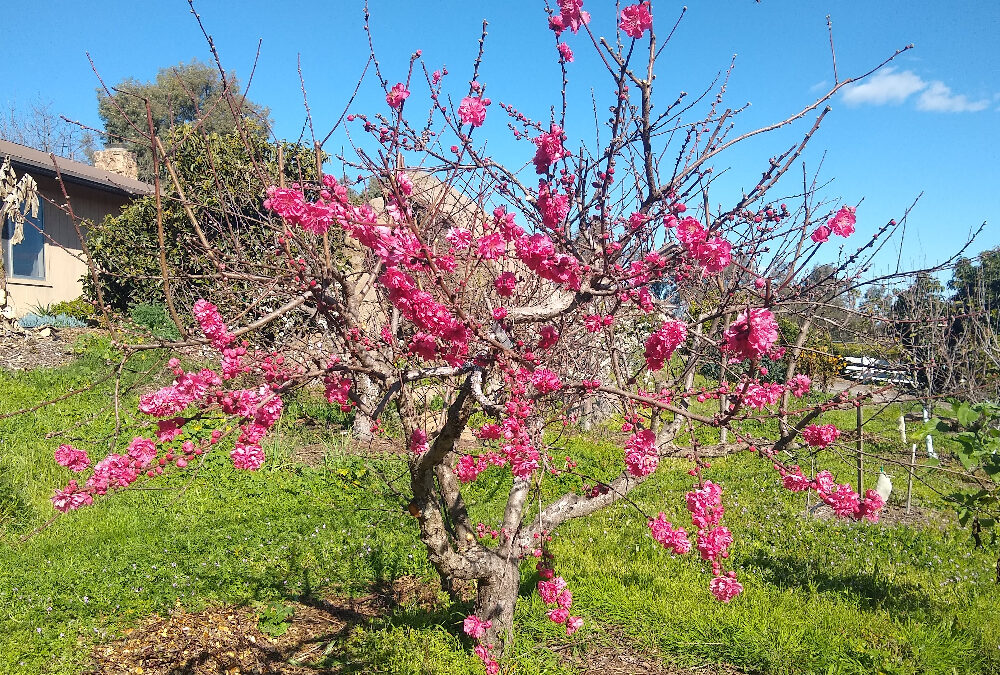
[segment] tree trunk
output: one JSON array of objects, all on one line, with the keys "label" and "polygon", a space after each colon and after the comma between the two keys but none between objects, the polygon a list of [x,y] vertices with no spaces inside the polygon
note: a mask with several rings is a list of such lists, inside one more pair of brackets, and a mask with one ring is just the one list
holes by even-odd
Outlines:
[{"label": "tree trunk", "polygon": [[376,394],[375,385],[367,375],[360,375],[357,380],[357,389],[359,397],[364,404],[357,408],[353,424],[352,431],[354,438],[365,443],[372,441],[373,437],[373,421],[365,409],[371,406]]},{"label": "tree trunk", "polygon": [[495,657],[501,656],[504,645],[511,641],[514,612],[518,597],[520,578],[519,564],[517,558],[508,561],[498,557],[495,565],[491,565],[491,576],[479,579],[474,612],[480,619],[491,621],[492,625],[482,640],[482,644],[493,645]]}]

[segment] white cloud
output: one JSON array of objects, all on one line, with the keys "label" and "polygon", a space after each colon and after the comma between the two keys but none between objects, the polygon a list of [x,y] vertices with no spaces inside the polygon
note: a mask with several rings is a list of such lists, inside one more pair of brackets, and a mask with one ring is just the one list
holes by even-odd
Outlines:
[{"label": "white cloud", "polygon": [[898,72],[893,68],[885,68],[864,82],[846,87],[843,92],[843,100],[850,105],[870,104],[874,105],[897,104],[901,103],[913,94],[924,89],[929,85],[910,70]]},{"label": "white cloud", "polygon": [[939,112],[975,112],[983,110],[989,106],[989,99],[983,99],[976,101],[971,101],[964,95],[953,94],[950,88],[940,81],[932,81],[919,97],[917,101],[917,108],[924,111]]}]

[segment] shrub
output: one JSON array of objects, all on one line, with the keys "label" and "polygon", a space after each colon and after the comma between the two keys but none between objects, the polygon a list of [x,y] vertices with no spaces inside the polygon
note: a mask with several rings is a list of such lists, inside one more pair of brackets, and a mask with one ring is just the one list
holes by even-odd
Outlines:
[{"label": "shrub", "polygon": [[48,314],[56,315],[63,314],[84,322],[94,321],[97,317],[92,303],[82,296],[70,301],[63,301],[52,305]]},{"label": "shrub", "polygon": [[58,314],[54,315],[29,313],[19,320],[20,326],[25,329],[47,327],[86,327],[87,324],[80,320],[66,314]]},{"label": "shrub", "polygon": [[133,306],[129,313],[130,318],[136,325],[147,329],[155,336],[162,339],[176,340],[180,338],[180,333],[168,314],[166,307],[161,304],[153,304],[141,303]]}]

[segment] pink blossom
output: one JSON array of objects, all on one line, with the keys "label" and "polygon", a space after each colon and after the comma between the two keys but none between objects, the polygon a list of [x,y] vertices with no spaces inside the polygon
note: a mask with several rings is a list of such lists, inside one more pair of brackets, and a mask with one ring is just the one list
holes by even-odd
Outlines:
[{"label": "pink blossom", "polygon": [[567,585],[565,581],[562,577],[556,577],[550,581],[538,581],[537,588],[540,596],[545,603],[551,605],[556,604],[561,593],[565,590]]},{"label": "pink blossom", "polygon": [[69,469],[74,472],[81,472],[90,466],[90,460],[86,452],[78,449],[71,445],[65,444],[61,444],[55,452],[54,456],[56,463]]},{"label": "pink blossom", "polygon": [[559,52],[561,57],[564,61],[568,63],[573,62],[574,56],[572,50],[567,43],[563,42],[558,42],[557,48]]},{"label": "pink blossom", "polygon": [[504,297],[508,297],[512,296],[516,288],[517,283],[517,279],[513,272],[504,272],[498,276],[494,282],[494,287],[498,295]]},{"label": "pink blossom", "polygon": [[737,319],[724,331],[722,349],[733,352],[738,359],[758,359],[766,354],[777,339],[779,334],[777,321],[769,310],[762,308],[754,308],[738,315]]},{"label": "pink blossom", "polygon": [[684,342],[687,336],[687,329],[685,323],[678,321],[667,321],[655,332],[648,337],[645,343],[644,355],[648,368],[653,371],[660,370],[671,357],[676,348]]},{"label": "pink blossom", "polygon": [[654,432],[648,429],[644,429],[633,434],[626,442],[625,462],[628,472],[635,477],[644,477],[655,471],[659,461],[658,452],[656,445],[656,436]]},{"label": "pink blossom", "polygon": [[558,608],[547,611],[546,615],[550,620],[557,624],[565,624],[569,617],[569,611],[562,608]]},{"label": "pink blossom", "polygon": [[556,192],[548,182],[540,180],[538,194],[537,205],[545,226],[553,229],[561,226],[569,211],[569,201],[567,195]]},{"label": "pink blossom", "polygon": [[264,453],[262,448],[258,445],[251,444],[237,443],[229,455],[236,469],[258,470],[262,465],[264,461]]},{"label": "pink blossom", "polygon": [[127,451],[129,457],[131,457],[139,468],[145,468],[157,457],[157,451],[155,442],[149,439],[142,437],[135,437],[130,444]]},{"label": "pink blossom", "polygon": [[830,505],[837,517],[846,518],[856,518],[860,508],[860,498],[851,485],[847,484],[838,484],[833,491],[825,494],[820,493],[820,496],[826,504]]},{"label": "pink blossom", "polygon": [[731,533],[724,525],[710,529],[700,529],[697,536],[697,546],[699,553],[704,560],[717,560],[728,556],[728,548],[734,540]]},{"label": "pink blossom", "polygon": [[693,524],[700,530],[715,526],[719,523],[724,512],[721,500],[722,488],[710,481],[705,481],[703,488],[690,491],[686,494],[686,504],[691,516]]},{"label": "pink blossom", "polygon": [[194,303],[193,313],[206,337],[210,339],[213,345],[220,351],[230,345],[235,338],[227,329],[216,306],[202,298]]},{"label": "pink blossom", "polygon": [[816,474],[814,481],[816,484],[817,490],[821,492],[828,493],[833,490],[835,483],[832,473],[828,470],[822,470]]},{"label": "pink blossom", "polygon": [[857,519],[866,519],[874,523],[879,521],[881,509],[885,506],[885,502],[879,494],[874,490],[870,489],[866,491],[864,500],[860,504],[857,512],[854,517]]},{"label": "pink blossom", "polygon": [[563,146],[563,131],[561,127],[553,123],[550,128],[550,132],[539,136],[532,141],[537,147],[533,162],[535,166],[536,173],[541,174],[546,173],[550,165],[567,156],[568,153]]},{"label": "pink blossom", "polygon": [[471,245],[472,239],[472,235],[471,231],[465,228],[457,227],[451,227],[448,231],[445,237],[448,242],[457,250],[462,250],[467,248]]},{"label": "pink blossom", "polygon": [[508,314],[508,310],[504,307],[496,307],[491,311],[492,318],[496,321],[501,321],[506,318]]},{"label": "pink blossom", "polygon": [[811,486],[811,481],[803,475],[801,468],[795,464],[790,471],[782,471],[782,478],[783,486],[787,489],[794,492],[799,492],[808,490]]},{"label": "pink blossom", "polygon": [[400,82],[393,86],[386,96],[386,101],[391,108],[395,109],[399,109],[403,104],[406,99],[410,95],[410,91],[406,87],[406,85]]},{"label": "pink blossom", "polygon": [[427,333],[417,331],[411,340],[408,347],[408,353],[417,355],[425,360],[431,360],[435,358],[437,351],[437,346],[436,339],[431,335]]},{"label": "pink blossom", "polygon": [[411,432],[410,441],[410,448],[413,453],[418,455],[428,451],[429,449],[427,432],[421,429],[415,429]]},{"label": "pink blossom", "polygon": [[556,373],[548,369],[543,368],[539,368],[532,372],[530,379],[532,386],[537,390],[539,394],[544,394],[559,390],[563,385]]},{"label": "pink blossom", "polygon": [[845,206],[840,208],[836,214],[828,221],[828,225],[831,231],[835,234],[842,237],[848,237],[854,233],[856,220],[855,208],[850,206]]},{"label": "pink blossom", "polygon": [[780,384],[774,383],[761,384],[756,382],[749,382],[746,386],[742,398],[743,405],[759,410],[763,410],[767,405],[775,405],[779,401],[784,389]]},{"label": "pink blossom", "polygon": [[652,19],[649,2],[642,2],[642,3],[625,7],[622,11],[619,26],[623,31],[631,37],[636,39],[641,38],[644,32],[652,28]]},{"label": "pink blossom", "polygon": [[581,628],[584,622],[583,617],[579,617],[569,616],[566,621],[566,631],[568,636],[571,635]]},{"label": "pink blossom", "polygon": [[476,639],[480,639],[485,635],[487,631],[492,625],[492,621],[482,621],[477,615],[468,615],[463,622],[463,629],[466,634]]},{"label": "pink blossom", "polygon": [[603,327],[603,321],[601,316],[597,315],[587,315],[583,317],[584,319],[584,325],[587,331],[593,333],[599,332]]},{"label": "pink blossom", "polygon": [[572,593],[568,588],[560,592],[556,600],[558,607],[568,610],[571,608],[573,598]]},{"label": "pink blossom", "polygon": [[558,4],[560,9],[561,25],[575,33],[579,31],[580,27],[590,22],[590,14],[582,10],[583,0],[559,0]]},{"label": "pink blossom", "polygon": [[691,216],[687,216],[676,224],[677,237],[688,250],[692,250],[698,244],[707,240],[707,235],[701,223]]},{"label": "pink blossom", "polygon": [[476,433],[477,437],[484,440],[495,440],[500,438],[502,431],[501,427],[499,425],[492,423],[486,423]]},{"label": "pink blossom", "polygon": [[500,668],[499,664],[492,656],[488,646],[480,644],[474,648],[474,654],[481,660],[488,675],[498,675]]},{"label": "pink blossom", "polygon": [[506,243],[498,232],[494,232],[479,239],[477,243],[477,254],[482,258],[488,260],[495,260],[500,258],[505,254],[506,248]]},{"label": "pink blossom", "polygon": [[840,433],[836,426],[832,424],[818,425],[813,424],[806,427],[802,430],[802,436],[806,443],[814,447],[825,448],[835,441],[839,437]]},{"label": "pink blossom", "polygon": [[459,118],[463,124],[470,124],[474,127],[479,127],[484,123],[486,112],[486,106],[482,97],[464,97],[461,102],[458,111]]},{"label": "pink blossom", "polygon": [[691,543],[687,536],[687,534],[683,528],[673,528],[672,524],[667,521],[664,513],[660,512],[656,518],[649,520],[648,525],[651,531],[653,538],[665,548],[673,553],[678,555],[685,554],[691,549]]},{"label": "pink blossom", "polygon": [[795,397],[800,398],[809,392],[811,385],[811,379],[806,375],[802,374],[798,374],[788,381],[786,385],[788,389]]},{"label": "pink blossom", "polygon": [[94,470],[86,485],[97,494],[103,495],[112,487],[127,487],[138,479],[138,471],[132,459],[129,457],[111,453],[95,465]]},{"label": "pink blossom", "polygon": [[705,274],[716,274],[730,265],[732,261],[731,251],[732,247],[728,241],[720,237],[713,237],[703,242],[697,242],[691,248],[691,252],[704,269]]},{"label": "pink blossom", "polygon": [[555,345],[559,338],[559,334],[555,327],[551,325],[544,325],[539,330],[539,338],[538,349],[548,349]]},{"label": "pink blossom", "polygon": [[397,184],[401,193],[406,196],[412,195],[414,185],[411,179],[406,172],[398,171],[396,175]]},{"label": "pink blossom", "polygon": [[61,490],[57,489],[51,499],[54,508],[63,513],[80,508],[82,506],[92,504],[93,500],[89,492],[81,490],[78,485],[76,480],[70,480],[65,489]]},{"label": "pink blossom", "polygon": [[824,225],[821,225],[811,234],[810,238],[817,243],[822,243],[828,241],[831,232],[830,228]]},{"label": "pink blossom", "polygon": [[717,600],[726,604],[742,592],[743,586],[735,579],[735,573],[731,572],[726,576],[720,576],[714,577],[710,583],[710,590]]}]

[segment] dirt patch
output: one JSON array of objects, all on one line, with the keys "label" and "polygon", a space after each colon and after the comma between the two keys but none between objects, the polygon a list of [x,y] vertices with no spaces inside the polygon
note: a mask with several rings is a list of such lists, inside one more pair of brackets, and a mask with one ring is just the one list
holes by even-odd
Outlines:
[{"label": "dirt patch", "polygon": [[627,674],[646,675],[745,675],[746,672],[724,664],[711,664],[694,667],[687,667],[673,664],[654,654],[637,651],[634,646],[634,640],[614,630],[605,630],[603,633],[589,640],[582,649],[577,643],[566,643],[550,645],[550,649],[559,655],[559,661],[579,675],[623,675]]},{"label": "dirt patch", "polygon": [[261,631],[258,622],[261,612],[251,607],[218,607],[190,613],[179,605],[165,617],[151,616],[139,627],[127,630],[121,639],[95,647],[92,653],[93,667],[89,672],[104,675],[120,675],[140,673],[147,675],[205,675],[221,673],[299,675],[337,672],[312,665],[321,660],[329,643],[345,636],[353,626],[364,624],[401,606],[416,606],[430,611],[439,603],[438,587],[424,580],[404,577],[366,597],[355,599],[335,597],[307,602],[286,601],[281,604],[293,610],[284,633],[276,637]]},{"label": "dirt patch", "polygon": [[[879,524],[886,526],[903,525],[913,526],[914,525],[944,529],[955,520],[951,513],[912,505],[909,513],[906,512],[905,506],[894,504],[888,504],[882,511],[880,515]],[[808,516],[824,520],[835,520],[836,516],[831,508],[825,504],[811,507]]]},{"label": "dirt patch", "polygon": [[72,347],[76,339],[81,335],[95,332],[97,329],[79,328],[51,328],[31,329],[21,332],[0,332],[0,368],[14,371],[27,370],[44,367],[53,368],[64,365],[74,358]]}]

